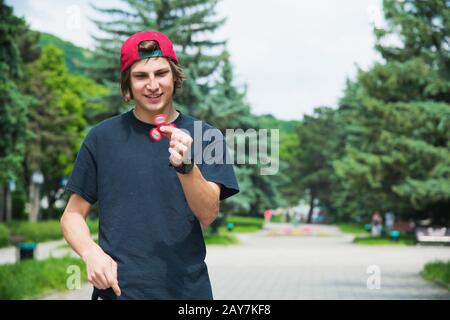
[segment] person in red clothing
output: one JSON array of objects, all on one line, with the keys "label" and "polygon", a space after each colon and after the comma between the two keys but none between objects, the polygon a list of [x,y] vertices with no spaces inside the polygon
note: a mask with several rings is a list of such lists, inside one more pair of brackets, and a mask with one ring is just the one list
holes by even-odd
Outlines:
[{"label": "person in red clothing", "polygon": [[272,214],[272,212],[268,207],[264,212],[264,218],[266,222],[266,223],[270,222]]}]

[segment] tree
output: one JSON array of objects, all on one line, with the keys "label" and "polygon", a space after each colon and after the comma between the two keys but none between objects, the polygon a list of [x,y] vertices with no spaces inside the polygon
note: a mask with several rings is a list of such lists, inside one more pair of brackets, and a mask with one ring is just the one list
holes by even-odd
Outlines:
[{"label": "tree", "polygon": [[4,188],[6,183],[11,180],[17,180],[20,175],[21,169],[21,164],[24,157],[25,147],[27,115],[28,100],[26,96],[22,95],[18,89],[15,82],[21,80],[21,59],[18,47],[15,38],[18,32],[24,28],[25,24],[24,20],[14,16],[12,8],[6,5],[3,0],[0,0],[0,138],[0,222],[3,218],[4,206],[5,201],[4,194],[10,191]]},{"label": "tree", "polygon": [[[435,223],[449,224],[450,200],[450,123],[449,118],[450,104],[450,61],[448,35],[450,28],[450,11],[449,2],[444,0],[420,1],[413,0],[400,2],[391,0],[384,0],[384,9],[389,28],[375,30],[377,38],[377,49],[385,59],[385,63],[377,63],[368,71],[359,70],[357,82],[349,86],[340,107],[352,110],[352,117],[349,121],[354,131],[348,131],[345,156],[333,163],[337,174],[344,182],[347,190],[352,189],[364,194],[360,199],[365,210],[395,210],[402,218],[432,218]],[[383,40],[394,35],[402,42],[400,46],[389,45]]]},{"label": "tree", "polygon": [[[27,80],[21,86],[23,91],[34,98],[30,107],[28,129],[30,136],[28,140],[24,165],[26,171],[27,183],[30,187],[30,199],[40,198],[39,191],[30,180],[32,174],[39,171],[44,174],[45,180],[42,190],[47,197],[49,204],[49,209],[46,213],[46,218],[55,217],[54,204],[57,199],[57,192],[61,187],[62,178],[69,175],[77,151],[88,128],[87,115],[94,110],[105,106],[93,103],[90,98],[107,93],[106,89],[79,75],[70,75],[64,62],[64,52],[50,44],[43,49],[40,58],[26,67]],[[34,221],[38,219],[38,208],[32,208],[29,220]]]}]

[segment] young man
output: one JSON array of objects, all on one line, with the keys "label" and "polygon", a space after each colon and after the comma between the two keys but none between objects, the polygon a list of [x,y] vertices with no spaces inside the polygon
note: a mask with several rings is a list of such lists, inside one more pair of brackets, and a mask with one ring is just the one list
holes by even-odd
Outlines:
[{"label": "young man", "polygon": [[[65,190],[71,195],[60,222],[65,239],[86,263],[89,282],[95,286],[92,299],[213,299],[207,267],[204,261],[206,253],[202,230],[212,223],[219,213],[219,201],[240,192],[232,165],[226,163],[226,144],[223,135],[213,134],[211,139],[198,138],[194,131],[200,127],[203,132],[216,129],[174,109],[172,98],[176,89],[180,87],[184,78],[171,42],[164,34],[147,30],[133,35],[125,41],[121,49],[121,90],[125,100],[134,100],[134,109],[101,122],[91,129],[82,144]],[[97,202],[99,210],[99,245],[92,240],[85,220],[92,205]],[[153,123],[153,116],[164,113],[168,116],[167,123],[174,123],[176,127],[165,126],[160,130],[168,136],[159,141],[152,140],[148,132],[157,126]],[[218,163],[207,161],[197,161],[199,153],[205,156],[204,149],[220,144],[223,148],[223,161]],[[195,151],[194,143],[200,144],[202,150]]]}]

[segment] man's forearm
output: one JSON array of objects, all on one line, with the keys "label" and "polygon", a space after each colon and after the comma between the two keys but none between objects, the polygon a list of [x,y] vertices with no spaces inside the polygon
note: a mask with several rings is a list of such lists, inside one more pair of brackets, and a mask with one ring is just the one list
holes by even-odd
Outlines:
[{"label": "man's forearm", "polygon": [[61,227],[64,237],[69,244],[77,254],[81,257],[83,256],[83,253],[90,249],[94,246],[98,246],[91,237],[89,229],[87,224],[85,220],[81,214],[74,213],[65,213],[61,219]]},{"label": "man's forearm", "polygon": [[191,172],[187,174],[183,174],[177,173],[189,206],[200,222],[203,226],[207,226],[213,222],[217,217],[219,210],[219,202],[220,188],[212,182],[208,182],[201,173],[198,167],[195,164]]}]

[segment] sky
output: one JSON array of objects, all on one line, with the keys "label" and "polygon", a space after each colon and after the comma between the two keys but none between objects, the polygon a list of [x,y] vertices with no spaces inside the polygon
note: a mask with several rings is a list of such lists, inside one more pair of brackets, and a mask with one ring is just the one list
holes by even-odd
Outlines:
[{"label": "sky", "polygon": [[[216,12],[217,18],[227,17],[225,25],[210,37],[216,40],[227,40],[227,48],[230,53],[237,84],[247,85],[247,99],[254,114],[272,114],[282,120],[300,120],[304,114],[312,114],[315,107],[322,106],[336,107],[339,99],[342,95],[347,78],[354,78],[358,67],[366,69],[381,58],[373,49],[375,41],[372,30],[372,24],[380,25],[383,23],[382,14],[382,0],[223,0],[217,5]],[[125,7],[122,0],[6,0],[7,4],[13,6],[15,15],[24,16],[32,29],[52,33],[81,47],[94,48],[94,42],[91,36],[97,32],[95,25],[88,19],[99,17],[88,3],[101,7]]]}]

